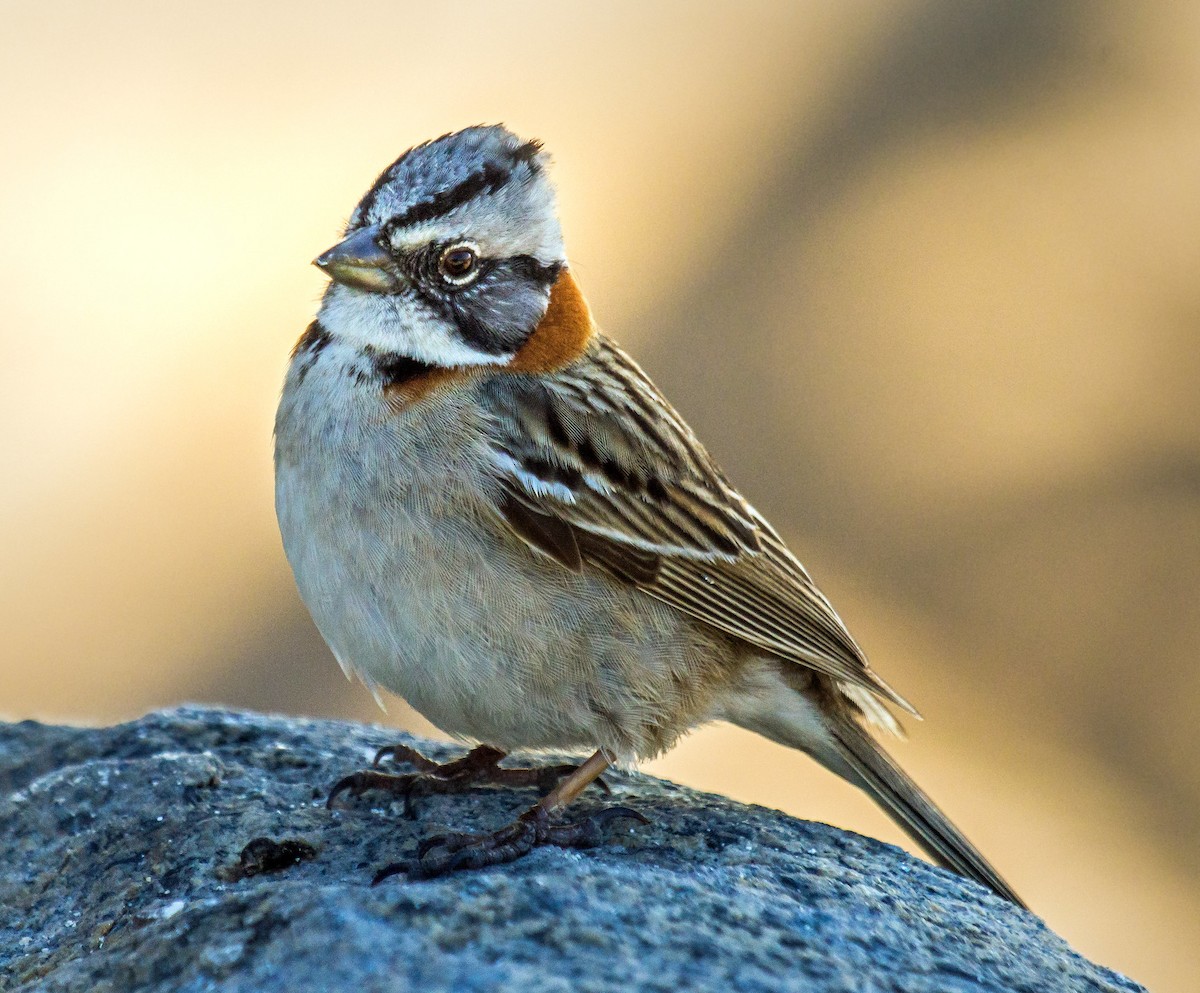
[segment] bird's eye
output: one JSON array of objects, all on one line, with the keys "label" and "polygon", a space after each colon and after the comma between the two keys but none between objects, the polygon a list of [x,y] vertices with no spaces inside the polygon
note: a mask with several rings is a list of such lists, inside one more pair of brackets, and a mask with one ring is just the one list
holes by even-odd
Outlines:
[{"label": "bird's eye", "polygon": [[446,281],[454,285],[464,285],[474,279],[478,270],[478,254],[474,247],[466,244],[458,244],[449,247],[444,250],[439,258],[438,265],[439,272]]}]

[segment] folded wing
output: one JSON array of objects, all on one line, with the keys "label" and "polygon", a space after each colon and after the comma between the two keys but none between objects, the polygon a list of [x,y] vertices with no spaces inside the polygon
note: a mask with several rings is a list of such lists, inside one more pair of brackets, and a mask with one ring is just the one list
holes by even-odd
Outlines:
[{"label": "folded wing", "polygon": [[835,611],[769,524],[734,489],[692,433],[635,363],[607,338],[597,336],[587,365],[576,364],[547,377],[508,375],[493,377],[484,386],[487,401],[496,409],[489,454],[496,473],[495,510],[522,539],[571,570],[597,567],[690,615],[778,657],[801,664],[868,691],[914,714],[915,710],[872,671]]}]

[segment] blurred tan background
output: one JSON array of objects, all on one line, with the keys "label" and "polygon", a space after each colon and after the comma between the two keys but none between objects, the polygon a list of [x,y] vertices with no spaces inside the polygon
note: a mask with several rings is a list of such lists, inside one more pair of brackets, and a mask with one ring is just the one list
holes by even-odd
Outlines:
[{"label": "blurred tan background", "polygon": [[[109,3],[0,4],[0,424],[0,716],[105,723],[185,700],[382,720],[368,692],[345,682],[305,615],[280,549],[271,508],[270,426],[288,349],[312,315],[323,281],[308,260],[328,246],[373,176],[411,143],[472,123],[502,121],[552,149],[572,262],[603,326],[642,360],[741,487],[790,540],[884,674],[926,714],[895,751],[1054,928],[1081,950],[1161,991],[1195,990],[1200,977],[1200,767],[1194,733],[1200,681],[1200,5],[1181,3],[882,2],[780,4],[500,4]],[[864,799],[798,755],[725,728],[699,731],[650,771],[899,842],[899,833]],[[394,699],[388,721],[429,730]]]}]

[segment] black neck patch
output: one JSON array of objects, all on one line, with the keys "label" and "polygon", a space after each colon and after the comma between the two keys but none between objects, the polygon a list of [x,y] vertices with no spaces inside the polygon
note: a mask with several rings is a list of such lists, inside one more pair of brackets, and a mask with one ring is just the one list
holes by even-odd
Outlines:
[{"label": "black neck patch", "polygon": [[318,320],[313,320],[296,343],[292,352],[293,357],[303,352],[308,352],[315,356],[319,354],[332,340],[332,336]]},{"label": "black neck patch", "polygon": [[297,385],[302,384],[310,371],[317,362],[321,353],[333,340],[333,335],[317,320],[313,320],[297,342],[291,353],[292,360],[297,363]]},{"label": "black neck patch", "polygon": [[397,353],[380,353],[368,345],[363,351],[364,356],[371,362],[384,387],[400,386],[433,372],[438,371],[440,367]]}]

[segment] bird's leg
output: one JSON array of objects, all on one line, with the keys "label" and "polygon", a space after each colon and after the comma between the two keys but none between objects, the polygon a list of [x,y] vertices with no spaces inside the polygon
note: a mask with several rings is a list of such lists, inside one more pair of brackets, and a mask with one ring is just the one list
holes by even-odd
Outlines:
[{"label": "bird's leg", "polygon": [[[507,756],[505,752],[487,745],[477,746],[462,758],[444,763],[434,762],[406,745],[396,744],[379,749],[370,769],[360,770],[341,779],[331,789],[326,806],[331,808],[336,798],[344,792],[357,796],[368,790],[376,789],[403,797],[406,802],[406,814],[411,813],[411,799],[418,795],[462,792],[476,785],[496,785],[514,787],[535,787],[549,791],[564,777],[576,772],[576,766],[567,764],[536,768],[503,768],[498,763]],[[414,774],[395,774],[382,771],[381,766],[384,759],[390,757],[393,761],[415,767],[419,771]],[[596,781],[607,792],[609,787],[601,780]]]},{"label": "bird's leg", "polygon": [[[508,753],[487,745],[477,746],[462,758],[441,764],[429,760],[414,749],[400,743],[379,749],[373,761],[373,768],[380,768],[384,759],[390,757],[394,762],[413,765],[422,773],[435,779],[466,784],[482,784],[519,787],[535,787],[548,791],[563,778],[576,770],[577,766],[569,763],[537,768],[509,768],[498,765]],[[607,785],[601,780],[596,781],[607,793]]]},{"label": "bird's leg", "polygon": [[474,834],[448,834],[427,839],[420,846],[415,864],[395,863],[379,871],[373,881],[374,885],[393,875],[407,871],[412,878],[431,878],[459,869],[472,869],[516,860],[540,845],[583,848],[599,844],[604,826],[614,819],[624,818],[650,823],[641,813],[624,806],[609,807],[592,816],[572,822],[552,822],[551,816],[572,801],[612,763],[602,748],[563,779],[535,805],[510,824],[492,833]]}]

